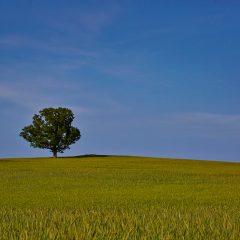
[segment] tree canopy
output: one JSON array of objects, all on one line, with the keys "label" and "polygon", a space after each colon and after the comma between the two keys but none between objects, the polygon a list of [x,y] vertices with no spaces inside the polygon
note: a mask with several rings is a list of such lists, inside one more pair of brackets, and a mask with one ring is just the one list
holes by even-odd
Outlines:
[{"label": "tree canopy", "polygon": [[45,108],[39,111],[39,114],[35,114],[33,117],[33,121],[31,125],[24,127],[20,133],[20,136],[24,138],[26,141],[30,142],[30,146],[36,148],[48,149],[52,152],[54,157],[57,157],[57,152],[63,153],[65,150],[70,148],[69,146],[79,140],[81,136],[79,129],[71,125],[74,119],[74,115],[71,110],[67,108],[63,108],[59,107],[60,108]]}]

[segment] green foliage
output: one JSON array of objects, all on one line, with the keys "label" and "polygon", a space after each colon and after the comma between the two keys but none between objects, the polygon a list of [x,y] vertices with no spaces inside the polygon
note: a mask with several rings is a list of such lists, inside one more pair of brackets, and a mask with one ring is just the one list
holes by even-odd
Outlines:
[{"label": "green foliage", "polygon": [[168,240],[172,239],[205,240],[224,239],[235,240],[240,239],[240,163],[235,163],[166,159],[134,157],[82,157],[80,158],[61,158],[61,161],[46,158],[28,159],[0,159],[0,239],[99,239],[157,239]]},{"label": "green foliage", "polygon": [[63,153],[65,149],[69,149],[69,146],[79,140],[81,136],[80,131],[76,128],[71,126],[74,116],[71,110],[66,108],[46,108],[39,111],[39,115],[35,114],[33,117],[33,123],[30,125],[23,128],[20,134],[26,141],[30,142],[30,145],[35,148],[49,149],[53,154],[56,158],[58,152]]}]

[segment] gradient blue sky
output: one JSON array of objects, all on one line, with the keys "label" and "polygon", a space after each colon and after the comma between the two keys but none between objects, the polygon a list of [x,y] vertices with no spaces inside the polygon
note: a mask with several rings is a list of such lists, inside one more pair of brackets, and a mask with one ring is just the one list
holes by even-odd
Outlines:
[{"label": "gradient blue sky", "polygon": [[240,161],[240,22],[240,2],[236,0],[170,1],[128,1],[120,0],[102,1],[58,0],[54,1],[38,0],[0,0],[0,96],[1,120],[0,157],[15,157],[48,156],[49,151],[30,148],[28,143],[18,136],[21,129],[31,123],[32,115],[45,107],[69,107],[75,112],[74,125],[79,127],[83,138],[64,155],[76,155],[89,153],[106,154],[137,155]]}]

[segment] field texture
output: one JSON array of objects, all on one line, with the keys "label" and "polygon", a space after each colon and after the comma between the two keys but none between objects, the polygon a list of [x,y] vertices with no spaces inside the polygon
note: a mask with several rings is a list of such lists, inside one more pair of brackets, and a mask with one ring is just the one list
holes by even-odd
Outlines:
[{"label": "field texture", "polygon": [[133,157],[123,157],[98,156],[94,157],[64,158],[55,159],[49,158],[27,159],[0,159],[0,239],[96,239],[198,239],[211,240],[240,239],[240,163],[232,163],[151,158]]}]

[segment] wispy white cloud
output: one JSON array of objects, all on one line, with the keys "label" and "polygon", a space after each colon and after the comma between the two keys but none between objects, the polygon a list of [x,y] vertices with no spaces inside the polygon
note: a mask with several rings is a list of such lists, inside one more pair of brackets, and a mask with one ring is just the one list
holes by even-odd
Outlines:
[{"label": "wispy white cloud", "polygon": [[[144,116],[140,115],[133,116],[132,118],[129,118],[129,122],[130,126],[134,122],[142,124],[149,127],[149,128],[157,126],[161,128],[165,126],[169,129],[171,125],[171,129],[182,128],[186,130],[194,131],[199,128],[205,135],[207,131],[213,130],[215,132],[217,128],[222,130],[227,129],[238,129],[240,132],[240,114],[225,114],[207,113],[189,112],[184,113],[164,113],[156,115],[150,114]],[[197,131],[198,134],[201,134],[201,132]],[[137,119],[141,119],[141,121],[137,121]]]},{"label": "wispy white cloud", "polygon": [[0,100],[1,98],[5,100],[16,104],[29,109],[36,109],[43,105],[44,104],[49,104],[57,101],[52,97],[48,95],[40,93],[42,91],[39,91],[39,86],[35,86],[28,84],[17,83],[11,84],[1,82],[0,85]]},{"label": "wispy white cloud", "polygon": [[107,3],[101,2],[101,4],[96,3],[92,3],[91,8],[87,7],[84,7],[84,5],[76,6],[72,7],[69,3],[68,7],[58,8],[58,11],[53,14],[51,10],[47,12],[44,8],[45,13],[43,18],[38,12],[37,14],[40,22],[44,23],[48,27],[70,34],[78,35],[84,38],[94,37],[102,33],[106,27],[113,23],[114,20],[117,16],[120,8],[117,1],[108,1]]},{"label": "wispy white cloud", "polygon": [[167,122],[171,124],[179,124],[188,126],[192,126],[207,127],[205,126],[212,127],[217,127],[221,126],[230,127],[236,127],[236,126],[240,127],[240,114],[231,114],[217,113],[191,112],[187,112],[185,113],[164,114],[159,118],[163,120],[161,121]]},{"label": "wispy white cloud", "polygon": [[97,53],[91,50],[88,50],[82,47],[82,48],[76,45],[77,46],[71,46],[66,42],[64,42],[58,43],[58,39],[51,39],[53,40],[45,39],[39,40],[31,37],[20,35],[6,35],[4,36],[0,36],[0,48],[4,49],[13,48],[24,48],[42,50],[48,51],[50,53],[55,53],[59,55],[61,54],[75,56],[79,55],[80,56],[92,57],[96,57]]},{"label": "wispy white cloud", "polygon": [[104,65],[96,64],[95,67],[96,69],[105,74],[110,76],[119,78],[124,79],[128,81],[132,81],[139,80],[143,78],[144,73],[133,64],[129,65],[130,64],[122,64],[113,63]]},{"label": "wispy white cloud", "polygon": [[42,81],[35,80],[34,82],[25,79],[24,81],[3,82],[2,80],[0,83],[0,100],[4,100],[10,103],[13,103],[19,107],[22,107],[31,112],[35,112],[42,108],[47,107],[68,107],[74,111],[77,114],[92,116],[103,116],[123,113],[128,108],[110,97],[103,95],[92,90],[91,91],[81,87],[79,84],[77,87],[72,83],[64,81],[53,79]]},{"label": "wispy white cloud", "polygon": [[81,14],[77,19],[84,27],[90,31],[95,33],[99,33],[107,26],[112,23],[113,20],[116,15],[116,9],[115,7],[109,10],[99,11],[97,11]]},{"label": "wispy white cloud", "polygon": [[186,115],[182,115],[182,117],[181,117],[184,122],[188,124],[202,124],[221,125],[239,125],[240,127],[240,114],[225,114],[207,113],[187,113]]}]

